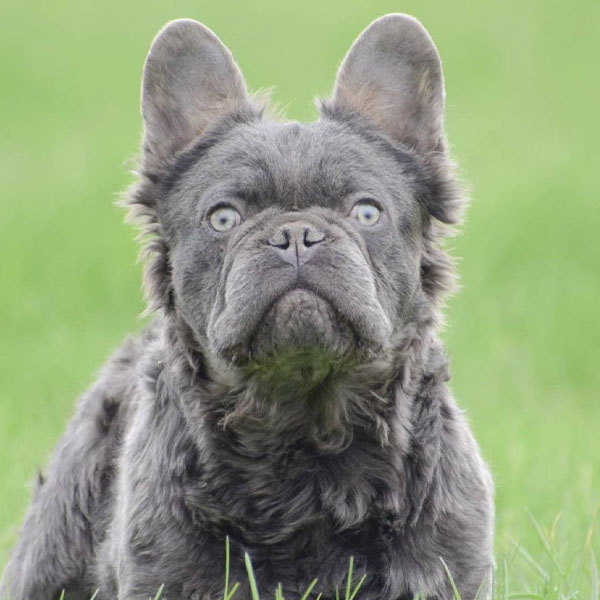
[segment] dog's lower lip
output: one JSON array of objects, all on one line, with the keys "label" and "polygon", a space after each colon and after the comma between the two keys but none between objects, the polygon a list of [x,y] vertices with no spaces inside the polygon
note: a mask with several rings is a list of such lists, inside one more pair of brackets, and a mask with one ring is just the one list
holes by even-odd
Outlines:
[{"label": "dog's lower lip", "polygon": [[329,302],[329,300],[313,290],[305,286],[297,285],[283,292],[275,301],[276,302],[287,296],[297,292],[303,292],[320,298],[325,301]]},{"label": "dog's lower lip", "polygon": [[341,312],[338,309],[335,303],[330,298],[311,288],[304,285],[296,285],[285,290],[276,296],[270,304],[267,307],[262,316],[261,321],[277,303],[294,294],[300,294],[304,293],[310,296],[312,296],[326,303],[333,311],[338,319],[347,320]]},{"label": "dog's lower lip", "polygon": [[280,301],[286,297],[295,293],[303,292],[321,299],[331,305],[333,305],[328,298],[317,292],[313,289],[304,285],[298,284],[292,286],[285,289],[275,296],[265,309],[263,313],[263,317]]}]

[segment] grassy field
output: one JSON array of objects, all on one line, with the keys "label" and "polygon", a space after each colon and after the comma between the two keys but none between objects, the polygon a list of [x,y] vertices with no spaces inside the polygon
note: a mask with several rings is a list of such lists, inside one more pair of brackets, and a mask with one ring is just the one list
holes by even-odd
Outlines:
[{"label": "grassy field", "polygon": [[[252,89],[274,86],[273,96],[293,119],[314,119],[313,97],[329,93],[337,65],[353,39],[370,20],[386,12],[403,11],[419,16],[435,39],[444,61],[447,89],[447,125],[452,148],[473,191],[465,232],[452,243],[460,260],[463,289],[450,303],[445,337],[453,366],[453,389],[470,420],[495,477],[497,492],[497,552],[500,571],[509,568],[507,595],[525,589],[544,598],[594,598],[591,574],[585,589],[576,581],[594,552],[600,555],[600,535],[592,531],[600,498],[600,318],[600,166],[597,145],[600,134],[600,70],[598,45],[599,1],[592,0],[567,3],[554,0],[489,2],[303,0],[189,1],[4,0],[0,25],[0,201],[0,568],[4,562],[29,496],[28,481],[45,461],[72,410],[75,398],[92,380],[94,372],[126,333],[141,327],[142,298],[133,232],[112,202],[131,180],[127,160],[137,149],[141,133],[138,102],[141,67],[151,38],[166,20],[184,16],[200,19],[216,31],[233,51]],[[564,590],[542,589],[543,574],[514,546],[520,544],[550,578],[565,579]],[[539,536],[527,510],[546,533]],[[560,573],[566,569],[575,554],[574,573]]]}]

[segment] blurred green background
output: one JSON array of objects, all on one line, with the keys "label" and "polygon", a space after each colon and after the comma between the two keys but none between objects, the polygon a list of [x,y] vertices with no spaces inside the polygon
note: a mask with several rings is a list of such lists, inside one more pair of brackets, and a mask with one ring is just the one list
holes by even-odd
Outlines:
[{"label": "blurred green background", "polygon": [[[562,510],[558,531],[567,548],[583,546],[600,500],[600,414],[598,362],[600,358],[600,209],[599,205],[600,1],[478,2],[306,0],[297,3],[280,0],[225,1],[3,0],[0,27],[0,459],[0,567],[4,562],[30,495],[28,483],[47,458],[72,411],[76,396],[89,385],[102,362],[127,334],[144,325],[138,317],[143,306],[133,229],[122,223],[123,212],[112,204],[132,179],[129,169],[141,137],[138,97],[142,63],[154,34],[167,20],[185,16],[204,21],[230,46],[252,89],[268,87],[291,119],[315,119],[314,97],[329,93],[337,66],[355,36],[375,17],[394,10],[420,17],[436,41],[444,63],[447,88],[447,126],[451,147],[473,192],[464,233],[450,243],[460,260],[463,289],[449,303],[445,336],[453,367],[453,389],[471,422],[497,483],[497,550],[504,552],[509,536],[533,548],[538,544],[525,508],[547,529]],[[592,545],[600,552],[599,536],[591,534]]]}]

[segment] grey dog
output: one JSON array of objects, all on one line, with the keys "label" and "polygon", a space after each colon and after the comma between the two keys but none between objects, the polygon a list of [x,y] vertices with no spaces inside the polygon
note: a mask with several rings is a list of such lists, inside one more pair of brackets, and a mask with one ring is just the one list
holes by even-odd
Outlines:
[{"label": "grey dog", "polygon": [[162,599],[211,600],[223,597],[225,543],[231,543],[231,579],[241,582],[236,600],[250,597],[243,556],[250,555],[260,590],[269,597],[280,582],[286,597],[299,597],[314,577],[324,598],[333,598],[353,556],[355,577],[366,576],[359,598],[376,600],[447,599],[454,597],[446,565],[464,600],[488,595],[492,570],[493,509],[491,479],[463,415],[448,390],[448,361],[437,335],[444,296],[453,288],[454,268],[441,243],[459,221],[465,200],[455,179],[443,132],[444,88],[440,58],[430,37],[418,20],[393,13],[374,21],[352,45],[339,70],[331,98],[320,103],[320,119],[314,123],[283,122],[269,115],[263,102],[248,94],[242,75],[225,46],[209,29],[190,19],[169,23],[155,38],[143,69],[142,112],[145,128],[139,178],[129,197],[129,208],[147,236],[146,287],[154,321],[140,336],[125,343],[82,399],[36,491],[3,578],[2,598],[38,600],[56,598],[64,588],[67,598],[84,598],[96,590],[100,599],[147,600],[163,585]]}]

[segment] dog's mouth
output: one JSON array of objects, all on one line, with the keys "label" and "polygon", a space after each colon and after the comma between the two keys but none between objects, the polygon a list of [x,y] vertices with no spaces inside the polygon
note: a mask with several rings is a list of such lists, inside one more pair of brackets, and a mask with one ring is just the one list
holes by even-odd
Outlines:
[{"label": "dog's mouth", "polygon": [[250,337],[246,351],[237,352],[237,365],[265,391],[271,395],[275,392],[287,397],[327,387],[327,382],[333,383],[354,364],[358,362],[359,346],[358,337],[350,322],[336,309],[334,304],[317,292],[302,286],[295,286],[282,292],[268,305]]},{"label": "dog's mouth", "polygon": [[280,293],[267,307],[250,337],[249,350],[254,361],[268,361],[274,356],[297,354],[309,358],[312,353],[321,357],[328,355],[341,359],[351,354],[358,346],[358,336],[350,321],[336,308],[335,304],[321,294],[305,286],[297,285]]}]

